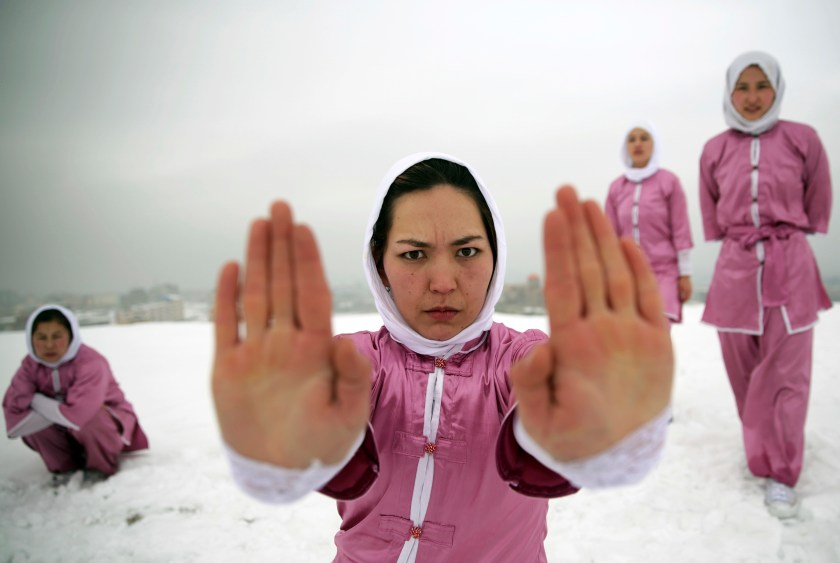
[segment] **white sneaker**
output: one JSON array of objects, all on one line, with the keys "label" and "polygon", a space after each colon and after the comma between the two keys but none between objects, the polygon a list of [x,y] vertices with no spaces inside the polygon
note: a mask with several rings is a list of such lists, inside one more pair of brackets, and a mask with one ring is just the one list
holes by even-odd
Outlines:
[{"label": "white sneaker", "polygon": [[798,513],[800,505],[800,501],[794,489],[784,484],[771,479],[767,481],[765,492],[765,504],[772,515],[778,518],[782,519],[795,517]]}]

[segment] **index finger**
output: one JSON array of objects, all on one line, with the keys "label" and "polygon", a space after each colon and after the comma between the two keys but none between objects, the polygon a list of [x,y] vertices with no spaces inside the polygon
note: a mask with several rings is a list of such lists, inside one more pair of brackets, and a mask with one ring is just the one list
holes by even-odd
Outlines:
[{"label": "index finger", "polygon": [[235,262],[228,262],[222,267],[218,279],[215,298],[214,313],[215,343],[217,352],[235,346],[239,341],[238,321],[236,307],[238,288],[239,265]]},{"label": "index finger", "polygon": [[578,280],[585,315],[589,315],[604,310],[607,305],[604,266],[585,209],[573,187],[568,185],[560,188],[557,192],[556,196],[558,208],[563,210],[568,221],[573,250],[572,254],[576,268],[575,274]]},{"label": "index finger", "polygon": [[247,338],[259,337],[266,329],[270,308],[267,279],[268,275],[269,245],[269,224],[267,220],[260,218],[252,222],[247,245],[245,271],[242,292],[242,302]]},{"label": "index finger", "polygon": [[293,255],[295,263],[295,272],[294,289],[296,302],[295,315],[300,327],[317,332],[331,333],[332,310],[331,295],[315,238],[310,228],[304,225],[296,225],[293,230]]},{"label": "index finger", "polygon": [[545,266],[544,300],[551,330],[556,330],[582,315],[583,307],[570,226],[565,211],[561,209],[555,209],[547,214],[544,223],[543,239]]},{"label": "index finger", "polygon": [[608,302],[612,309],[624,313],[635,312],[635,287],[626,258],[615,232],[599,205],[593,201],[587,201],[583,204],[586,218],[593,236],[603,268]]},{"label": "index finger", "polygon": [[621,244],[631,270],[636,280],[635,285],[636,299],[638,310],[642,317],[652,323],[667,327],[670,323],[664,313],[661,295],[656,278],[646,258],[639,247],[632,240],[622,239]]}]

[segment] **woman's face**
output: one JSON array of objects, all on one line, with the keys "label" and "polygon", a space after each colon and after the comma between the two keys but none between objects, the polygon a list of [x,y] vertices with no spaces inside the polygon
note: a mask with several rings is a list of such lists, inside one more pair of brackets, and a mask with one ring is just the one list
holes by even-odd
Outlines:
[{"label": "woman's face", "polygon": [[644,168],[650,160],[653,149],[653,139],[649,132],[641,128],[634,128],[627,136],[627,152],[630,158],[634,168]]},{"label": "woman's face", "polygon": [[32,339],[32,344],[36,355],[41,359],[47,362],[53,363],[58,361],[64,356],[68,349],[70,344],[70,333],[62,324],[56,321],[45,321],[37,324],[33,332]]},{"label": "woman's face", "polygon": [[471,197],[447,184],[440,184],[428,190],[416,191],[402,196],[394,202],[392,224],[383,254],[383,282],[389,287],[397,309],[411,328],[427,339],[442,341],[455,336],[475,320],[482,309],[493,273],[493,253],[477,205]]},{"label": "woman's face", "polygon": [[736,82],[731,95],[731,100],[734,107],[741,116],[750,121],[755,121],[767,113],[772,106],[775,98],[775,91],[765,73],[757,66],[748,66],[741,74]]}]

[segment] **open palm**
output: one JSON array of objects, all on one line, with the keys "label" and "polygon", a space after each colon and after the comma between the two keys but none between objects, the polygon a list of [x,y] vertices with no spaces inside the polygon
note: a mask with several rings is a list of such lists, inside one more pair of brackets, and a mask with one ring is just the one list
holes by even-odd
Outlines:
[{"label": "open palm", "polygon": [[[215,353],[212,378],[212,389],[217,416],[224,441],[242,456],[288,468],[306,468],[316,459],[326,464],[339,462],[363,431],[369,415],[370,367],[351,342],[333,339],[331,323],[331,298],[314,237],[307,227],[293,224],[291,210],[285,202],[275,202],[271,209],[271,218],[254,220],[249,237],[243,288],[239,287],[239,266],[235,263],[226,264],[220,272],[215,305]],[[244,318],[245,334],[240,335],[239,310]]]},{"label": "open palm", "polygon": [[580,203],[572,187],[564,187],[557,191],[557,208],[546,216],[544,234],[546,274],[545,297],[551,338],[514,367],[511,376],[518,402],[518,415],[527,432],[556,459],[563,461],[587,457],[601,452],[662,412],[670,401],[673,373],[673,355],[669,332],[655,278],[639,248],[630,240],[618,240],[599,206],[593,202]]}]

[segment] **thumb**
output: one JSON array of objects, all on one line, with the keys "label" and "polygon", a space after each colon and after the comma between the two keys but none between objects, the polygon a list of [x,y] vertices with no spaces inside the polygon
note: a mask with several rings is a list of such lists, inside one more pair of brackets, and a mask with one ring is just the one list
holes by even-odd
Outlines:
[{"label": "thumb", "polygon": [[363,424],[369,417],[369,406],[371,371],[371,365],[368,359],[358,352],[354,344],[350,339],[338,338],[334,344],[332,352],[332,359],[336,374],[335,389],[335,401],[340,409],[350,418],[350,422],[356,424]]},{"label": "thumb", "polygon": [[518,401],[519,415],[524,423],[533,416],[548,411],[551,405],[552,350],[547,342],[537,346],[526,356],[512,367],[510,377],[513,388],[514,400]]}]

